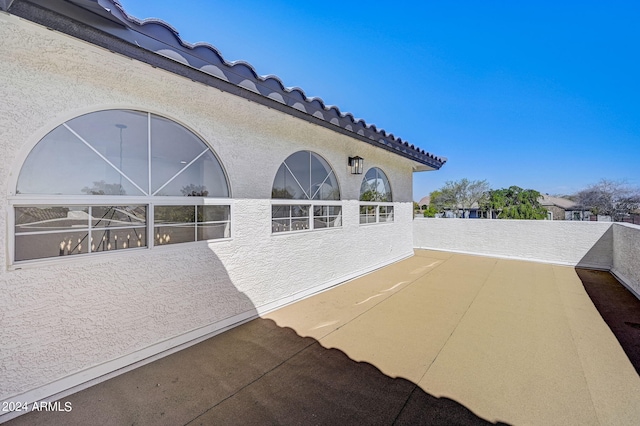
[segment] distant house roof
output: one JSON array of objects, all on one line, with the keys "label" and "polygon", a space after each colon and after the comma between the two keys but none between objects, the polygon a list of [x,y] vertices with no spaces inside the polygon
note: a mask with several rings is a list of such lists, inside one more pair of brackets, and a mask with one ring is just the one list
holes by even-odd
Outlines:
[{"label": "distant house roof", "polygon": [[429,153],[418,147],[361,119],[357,119],[350,113],[343,113],[336,106],[326,105],[322,99],[317,97],[308,98],[302,89],[295,87],[286,88],[279,78],[273,75],[260,76],[249,63],[242,61],[227,62],[215,47],[206,43],[191,44],[181,39],[177,30],[167,23],[158,19],[140,20],[127,14],[120,3],[116,0],[0,0],[0,9],[56,30],[174,73],[237,95],[306,120],[415,161],[423,166],[413,167],[417,171],[439,169],[447,160]]},{"label": "distant house roof", "polygon": [[539,200],[541,205],[546,207],[549,206],[555,206],[561,208],[565,210],[570,210],[574,209],[579,208],[578,204],[571,200],[563,198],[551,196],[545,194],[541,196]]},{"label": "distant house roof", "polygon": [[418,205],[421,206],[425,205],[429,206],[430,204],[430,196],[426,196],[424,197],[423,197],[419,200]]}]

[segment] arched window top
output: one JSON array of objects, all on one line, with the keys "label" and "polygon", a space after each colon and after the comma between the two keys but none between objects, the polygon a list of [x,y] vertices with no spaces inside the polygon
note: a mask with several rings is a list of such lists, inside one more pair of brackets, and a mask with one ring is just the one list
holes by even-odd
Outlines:
[{"label": "arched window top", "polygon": [[272,198],[277,199],[322,200],[340,200],[340,191],[335,174],[327,162],[317,154],[310,151],[298,151],[287,158],[278,169],[272,188]]},{"label": "arched window top", "polygon": [[374,167],[368,170],[363,179],[360,192],[360,201],[393,202],[392,193],[389,181],[385,173],[381,169]]},{"label": "arched window top", "polygon": [[221,165],[212,150],[195,134],[178,123],[150,113],[131,110],[104,110],[79,116],[64,123],[46,135],[30,152],[21,169],[17,183],[16,194],[80,195],[180,196],[229,197],[228,183]]}]

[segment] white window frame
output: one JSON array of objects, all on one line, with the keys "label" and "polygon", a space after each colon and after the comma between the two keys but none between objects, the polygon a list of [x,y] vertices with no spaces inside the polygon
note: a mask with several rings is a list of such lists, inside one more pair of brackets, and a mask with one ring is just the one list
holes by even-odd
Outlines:
[{"label": "white window frame", "polygon": [[[232,240],[233,234],[233,216],[234,204],[230,198],[185,197],[173,196],[145,196],[79,195],[61,196],[39,195],[22,195],[9,197],[8,226],[8,251],[9,265],[13,269],[32,264],[39,264],[74,260],[120,254],[141,250],[179,246],[183,244],[190,244],[207,243]],[[144,205],[147,209],[147,217],[145,228],[147,235],[146,246],[133,248],[77,254],[70,256],[50,257],[18,261],[15,260],[15,207],[75,206],[127,206],[129,205]],[[162,206],[171,205],[177,206],[182,205],[214,205],[229,206],[229,221],[223,221],[229,223],[229,237],[215,239],[195,241],[174,244],[156,245],[154,239],[155,234],[154,205]]]},{"label": "white window frame", "polygon": [[[234,208],[228,176],[222,163],[213,149],[203,138],[182,124],[170,118],[147,111],[127,108],[114,108],[89,112],[89,114],[112,110],[117,111],[133,111],[147,115],[148,191],[141,188],[124,172],[95,149],[92,144],[85,140],[66,123],[85,114],[70,118],[52,130],[63,126],[127,180],[139,189],[145,195],[93,195],[15,194],[8,197],[9,210],[7,216],[8,264],[10,269],[18,269],[24,266],[74,260],[120,254],[157,247],[154,240],[155,236],[154,206],[207,205],[220,205],[229,207],[229,219],[219,223],[228,223],[229,237],[162,245],[164,247],[180,246],[181,244],[226,241],[231,240],[234,234],[233,212]],[[127,206],[139,205],[146,206],[147,214],[145,229],[147,239],[145,247],[76,254],[71,256],[50,257],[35,259],[15,261],[16,234],[15,229],[15,207],[76,206]],[[206,149],[185,165],[157,190],[153,191],[151,178],[152,168],[152,144],[151,125],[152,115],[170,121],[190,132],[201,141]],[[228,197],[209,197],[173,196],[155,195],[187,169],[192,164],[204,155],[207,151],[211,152],[218,162],[224,176]],[[29,154],[24,158],[20,168],[20,173],[27,158]],[[39,143],[47,136],[45,135],[37,142]],[[44,231],[41,234],[54,232]]]},{"label": "white window frame", "polygon": [[[344,215],[344,204],[342,200],[315,200],[293,199],[271,199],[271,206],[286,205],[300,205],[309,207],[308,225],[308,229],[281,231],[273,231],[273,224],[274,220],[279,220],[271,215],[271,235],[288,235],[294,233],[302,233],[306,232],[333,229],[340,229],[342,226]],[[318,228],[314,228],[314,218],[313,211],[315,207],[320,207],[323,206],[336,206],[341,207],[340,217],[342,218],[339,226],[334,226]]]},{"label": "white window frame", "polygon": [[[194,244],[204,242],[208,242],[227,241],[232,239],[233,233],[232,225],[233,205],[228,198],[183,197],[165,197],[160,197],[154,197],[155,202],[148,205],[150,219],[147,220],[151,222],[150,226],[154,231],[150,234],[153,239],[149,248],[158,247],[171,247],[183,244]],[[203,223],[227,223],[229,232],[229,236],[220,238],[200,240],[197,240],[197,223],[194,216],[195,229],[196,237],[194,241],[188,241],[170,244],[155,244],[155,231],[156,227],[161,225],[156,225],[155,221],[154,212],[155,206],[205,206],[207,205],[216,205],[229,207],[229,219],[224,221],[212,221]],[[197,202],[184,202],[191,201],[192,198]]]},{"label": "white window frame", "polygon": [[[340,192],[340,186],[333,168],[324,157],[314,151],[308,150],[300,150],[289,155],[281,164],[278,169],[284,165],[296,182],[306,198],[271,198],[271,202],[272,210],[270,214],[271,218],[271,235],[278,235],[313,231],[314,230],[324,230],[342,228],[344,208],[342,200],[326,200],[314,199],[320,190],[323,184],[333,175],[336,181],[339,194]],[[300,152],[305,152],[310,154],[309,161],[309,176],[311,181],[311,157],[316,156],[324,162],[328,168],[328,172],[326,177],[313,194],[309,194],[306,189],[302,187],[297,177],[293,172],[287,163],[288,158]],[[279,205],[302,206],[307,206],[309,210],[309,214],[307,218],[307,229],[274,231],[274,222],[287,219],[286,217],[278,218],[273,218],[273,206]],[[315,228],[314,217],[314,211],[315,207],[324,207],[339,206],[341,210],[340,213],[340,225]],[[290,227],[293,220],[292,216],[288,216]],[[328,217],[326,216],[317,216],[320,217]]]},{"label": "white window frame", "polygon": [[[364,226],[387,223],[395,223],[395,212],[396,210],[393,201],[365,201],[359,200],[358,220],[359,226]],[[362,222],[361,219],[363,215],[360,212],[360,208],[364,206],[373,206],[375,209],[375,221],[371,222]],[[364,180],[371,169],[375,169],[383,175],[389,186],[389,193],[391,200],[393,200],[393,190],[391,187],[391,183],[386,173],[379,167],[373,166],[365,172]],[[381,221],[380,207],[391,207],[392,209],[391,220],[385,220]],[[362,197],[362,192],[359,196]]]},{"label": "white window frame", "polygon": [[[359,225],[364,226],[379,224],[391,223],[395,223],[395,207],[393,202],[379,202],[371,201],[373,202],[363,201],[359,201],[358,219]],[[375,206],[375,222],[362,223],[360,220],[361,216],[359,208],[363,206]],[[380,218],[380,206],[393,207],[393,215],[391,220],[387,220],[381,221]]]}]

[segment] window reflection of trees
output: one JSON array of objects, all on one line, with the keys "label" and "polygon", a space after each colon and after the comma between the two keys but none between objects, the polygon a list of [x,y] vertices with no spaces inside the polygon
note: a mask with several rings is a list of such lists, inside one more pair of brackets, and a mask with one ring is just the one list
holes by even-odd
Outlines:
[{"label": "window reflection of trees", "polygon": [[360,201],[392,202],[392,195],[390,185],[385,173],[381,169],[374,167],[367,171],[361,185],[360,197]]},{"label": "window reflection of trees", "polygon": [[126,195],[126,191],[121,184],[117,183],[108,184],[103,180],[97,182],[93,182],[94,185],[90,188],[85,186],[81,191],[86,194],[91,195]]},{"label": "window reflection of trees", "polygon": [[376,203],[389,203],[393,202],[391,189],[389,181],[385,173],[380,169],[376,167],[372,167],[367,172],[361,183],[360,196],[360,201],[368,203],[360,205],[360,223],[364,224],[386,222],[393,222],[393,215],[394,209],[392,205],[379,205]]},{"label": "window reflection of trees", "polygon": [[[199,137],[178,123],[150,113],[130,110],[106,110],[83,115],[70,120],[51,131],[35,146],[25,161],[17,180],[15,201],[15,240],[13,258],[18,261],[96,252],[148,247],[147,234],[158,230],[155,220],[190,226],[194,240],[230,238],[230,205],[205,198],[229,198],[227,178],[215,154]],[[162,214],[162,206],[156,206],[155,217],[147,217],[151,205],[164,203],[177,204],[169,216]],[[115,197],[122,196],[135,205],[118,205]],[[78,195],[86,196],[85,206],[76,206]],[[164,238],[156,243],[167,243],[169,238]],[[55,195],[49,201],[42,195]],[[171,232],[167,231],[159,237],[168,237]]]},{"label": "window reflection of trees", "polygon": [[299,151],[289,156],[281,165],[276,174],[272,188],[272,199],[291,200],[301,200],[296,204],[272,204],[272,233],[334,227],[341,226],[341,206],[326,203],[340,201],[340,190],[333,170],[325,160],[317,154],[310,151]]},{"label": "window reflection of trees", "polygon": [[180,190],[183,195],[186,196],[196,196],[207,197],[209,193],[204,185],[198,185],[190,184],[186,186],[185,186]]}]

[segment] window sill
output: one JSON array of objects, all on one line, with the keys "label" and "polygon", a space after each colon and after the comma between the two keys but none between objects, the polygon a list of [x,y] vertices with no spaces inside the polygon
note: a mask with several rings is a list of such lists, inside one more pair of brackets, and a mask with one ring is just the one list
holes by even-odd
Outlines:
[{"label": "window sill", "polygon": [[180,243],[170,244],[154,245],[152,250],[157,250],[168,251],[180,249],[182,248],[198,246],[198,245],[207,246],[210,244],[215,244],[219,243],[232,241],[233,237],[227,237],[229,238],[224,238],[205,240],[185,242]]},{"label": "window sill", "polygon": [[7,266],[7,271],[14,271],[57,266],[73,264],[82,264],[111,261],[122,258],[134,259],[140,256],[155,252],[156,250],[165,251],[169,251],[193,247],[198,245],[207,246],[212,243],[227,242],[231,241],[232,237],[226,238],[188,242],[155,246],[151,249],[147,247],[107,251],[99,254],[81,254],[39,259],[19,261]]},{"label": "window sill", "polygon": [[299,230],[290,231],[274,232],[271,233],[271,236],[290,235],[304,234],[308,233],[319,232],[324,232],[333,230],[338,231],[336,230],[341,230],[344,228],[341,226],[337,227],[333,227],[319,228]]},{"label": "window sill", "polygon": [[98,254],[93,254],[89,253],[46,258],[40,259],[17,261],[7,267],[7,271],[15,271],[25,269],[63,265],[67,265],[71,263],[81,264],[95,262],[108,261],[123,257],[139,256],[144,253],[148,253],[148,247],[135,248],[109,251]]}]

